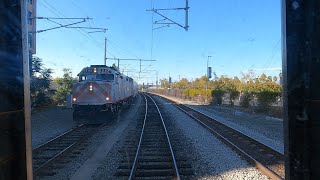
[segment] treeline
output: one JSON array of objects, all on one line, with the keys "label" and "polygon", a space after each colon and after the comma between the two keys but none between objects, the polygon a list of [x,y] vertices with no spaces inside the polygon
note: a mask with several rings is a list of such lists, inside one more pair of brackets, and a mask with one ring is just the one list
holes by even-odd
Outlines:
[{"label": "treeline", "polygon": [[73,82],[76,82],[76,79],[72,77],[72,73],[70,69],[63,68],[63,73],[64,71],[63,77],[53,78],[52,77],[53,70],[49,68],[46,68],[44,64],[42,59],[38,57],[32,57],[31,75],[30,82],[31,100],[31,104],[32,108],[42,107],[52,105],[61,104],[65,104],[67,94],[71,93],[72,87]]},{"label": "treeline", "polygon": [[231,78],[226,76],[222,76],[213,78],[213,80],[208,80],[206,76],[201,77],[191,81],[185,78],[175,82],[169,83],[168,79],[164,79],[160,80],[161,85],[161,89],[157,90],[160,93],[166,93],[171,95],[177,97],[189,100],[194,100],[206,103],[210,103],[216,105],[221,105],[223,102],[223,100],[227,100],[229,105],[233,106],[236,100],[240,101],[240,106],[247,108],[251,106],[256,106],[257,110],[266,111],[281,98],[282,92],[282,87],[280,83],[282,78],[282,75],[272,77],[265,74],[263,74],[257,77],[252,73],[248,73],[246,74],[242,74],[242,78],[235,77]]}]

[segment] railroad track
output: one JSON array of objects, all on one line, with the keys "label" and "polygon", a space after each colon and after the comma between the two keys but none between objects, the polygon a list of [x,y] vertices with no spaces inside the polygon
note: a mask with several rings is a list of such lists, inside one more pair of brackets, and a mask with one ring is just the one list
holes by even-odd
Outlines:
[{"label": "railroad track", "polygon": [[284,179],[285,175],[284,159],[284,155],[269,147],[251,137],[248,136],[220,122],[199,111],[192,108],[188,106],[182,104],[178,104],[171,100],[164,97],[164,99],[170,102],[189,116],[194,119],[204,127],[208,129],[212,133],[215,135],[226,144],[230,146],[233,149],[240,155],[264,174],[273,179]]},{"label": "railroad track", "polygon": [[146,109],[145,113],[142,127],[140,137],[135,140],[131,140],[127,142],[136,142],[136,147],[131,143],[129,150],[126,150],[126,157],[129,161],[124,161],[124,164],[120,165],[115,175],[117,179],[121,178],[122,179],[178,179],[188,176],[193,175],[191,167],[184,159],[176,159],[174,152],[169,136],[165,123],[163,119],[160,111],[157,105],[153,99],[148,95],[144,95],[146,103]]},{"label": "railroad track", "polygon": [[69,159],[78,154],[82,153],[80,151],[84,149],[83,147],[76,151],[74,151],[79,145],[83,144],[83,142],[95,132],[99,128],[104,125],[98,124],[94,124],[86,125],[82,124],[66,132],[38,147],[33,150],[33,169],[35,177],[52,176],[56,174],[56,168],[62,168],[64,164],[72,161]]}]

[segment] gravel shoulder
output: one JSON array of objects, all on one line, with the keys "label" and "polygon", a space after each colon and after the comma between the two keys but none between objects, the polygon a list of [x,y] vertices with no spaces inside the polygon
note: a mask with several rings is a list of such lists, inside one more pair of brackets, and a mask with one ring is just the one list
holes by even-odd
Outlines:
[{"label": "gravel shoulder", "polygon": [[164,115],[167,126],[169,130],[170,137],[176,142],[180,141],[179,146],[187,151],[185,154],[191,162],[195,174],[194,179],[269,179],[255,168],[251,166],[236,153],[224,144],[208,131],[174,106],[161,98],[162,97],[153,96],[155,100],[159,103],[161,111]]},{"label": "gravel shoulder", "polygon": [[66,109],[65,107],[61,106],[55,106],[53,107],[48,107],[48,108],[41,111],[32,113],[31,118],[31,122],[32,144],[32,148],[35,148],[42,144],[59,135],[75,127],[77,125],[73,122],[72,115],[72,110],[70,109]]},{"label": "gravel shoulder", "polygon": [[220,122],[225,124],[261,142],[266,145],[283,154],[284,153],[283,134],[283,122],[276,119],[270,118],[269,117],[257,114],[253,114],[242,112],[237,110],[233,110],[230,108],[218,107],[206,105],[201,105],[193,103],[191,104],[187,101],[175,98],[162,95],[158,95],[164,97],[179,103],[184,104],[206,114]]}]

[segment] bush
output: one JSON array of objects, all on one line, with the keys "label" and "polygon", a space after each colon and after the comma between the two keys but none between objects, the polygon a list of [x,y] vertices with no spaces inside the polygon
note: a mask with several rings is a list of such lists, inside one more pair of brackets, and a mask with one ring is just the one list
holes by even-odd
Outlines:
[{"label": "bush", "polygon": [[272,104],[276,102],[278,97],[279,97],[280,94],[281,93],[272,91],[265,90],[257,93],[256,92],[257,97],[258,107],[258,111],[264,112],[268,112],[269,111]]},{"label": "bush", "polygon": [[232,90],[227,91],[229,92],[229,96],[230,104],[232,107],[234,104],[235,99],[239,96],[240,92],[234,89]]},{"label": "bush", "polygon": [[241,97],[240,102],[240,106],[247,108],[250,107],[250,103],[253,98],[253,94],[249,92],[244,92],[242,96]]},{"label": "bush", "polygon": [[218,88],[212,91],[212,95],[213,99],[212,104],[216,105],[220,105],[222,104],[222,100],[223,96],[225,93],[225,91],[221,89]]},{"label": "bush", "polygon": [[32,104],[31,106],[34,108],[35,107],[42,107],[50,105],[53,102],[51,97],[49,96],[44,92],[37,92],[34,96],[30,96],[34,98],[31,98]]}]

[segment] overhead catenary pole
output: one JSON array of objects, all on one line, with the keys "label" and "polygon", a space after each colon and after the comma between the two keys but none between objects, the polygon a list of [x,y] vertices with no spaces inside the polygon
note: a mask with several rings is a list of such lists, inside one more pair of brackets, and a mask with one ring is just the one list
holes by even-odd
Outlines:
[{"label": "overhead catenary pole", "polygon": [[156,71],[156,87],[158,90],[158,71]]},{"label": "overhead catenary pole", "polygon": [[106,61],[107,59],[106,55],[107,45],[107,39],[105,36],[105,42],[104,55],[104,65],[106,65]]},{"label": "overhead catenary pole", "polygon": [[[164,26],[162,26],[154,28],[152,26],[152,30],[161,29],[159,28],[169,27],[171,25],[176,25],[188,31],[188,12],[189,8],[188,4],[188,0],[186,0],[186,7],[180,8],[156,8],[158,9],[153,8],[146,11],[151,11],[156,14],[165,19],[154,21],[153,24],[164,24]],[[169,11],[172,10],[185,10],[185,24],[183,25],[175,21],[164,14],[160,13],[160,11]]]},{"label": "overhead catenary pole", "polygon": [[186,9],[185,22],[185,30],[188,31],[188,26],[189,28],[188,23],[188,11],[189,7],[188,4],[188,0],[186,0],[186,7],[185,11]]},{"label": "overhead catenary pole", "polygon": [[[208,90],[208,86],[209,76],[208,63],[209,65],[209,58],[213,56],[208,56],[207,62],[206,77],[206,91]],[[208,94],[206,93],[206,97],[205,101],[207,104],[208,100]]]},{"label": "overhead catenary pole", "polygon": [[207,69],[206,74],[206,90],[208,90],[208,82],[209,78],[208,69],[209,58],[213,56],[208,56],[207,62],[207,66],[206,71]]}]

